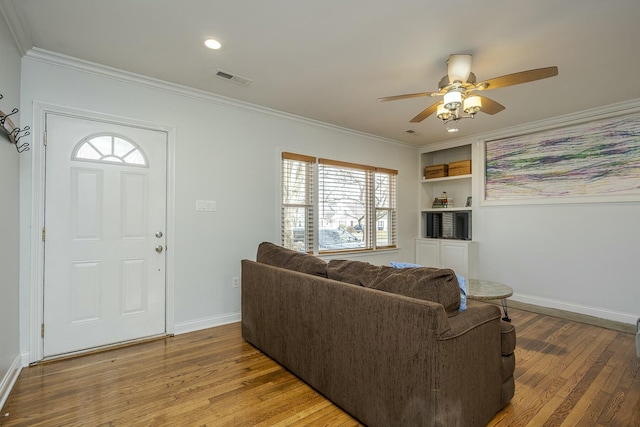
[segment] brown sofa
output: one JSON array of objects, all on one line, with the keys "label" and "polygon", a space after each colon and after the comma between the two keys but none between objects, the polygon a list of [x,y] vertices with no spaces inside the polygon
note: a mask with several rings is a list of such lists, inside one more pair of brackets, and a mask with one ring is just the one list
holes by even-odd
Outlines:
[{"label": "brown sofa", "polygon": [[262,243],[258,250],[257,261],[242,260],[242,331],[244,339],[265,353],[360,421],[370,426],[484,426],[502,408],[508,404],[514,393],[515,333],[513,326],[501,320],[498,306],[470,301],[466,310],[459,312],[460,295],[456,277],[452,270],[427,268],[396,269],[355,261],[324,261],[316,257],[288,250],[269,243]]}]

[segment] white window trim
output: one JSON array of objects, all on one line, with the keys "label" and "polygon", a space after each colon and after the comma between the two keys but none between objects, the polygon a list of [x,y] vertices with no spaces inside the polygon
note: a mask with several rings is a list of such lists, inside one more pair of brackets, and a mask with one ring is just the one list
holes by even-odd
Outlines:
[{"label": "white window trim", "polygon": [[[296,149],[288,150],[283,149],[278,152],[277,160],[279,173],[277,174],[278,192],[278,200],[276,221],[280,245],[282,242],[282,214],[283,200],[282,193],[283,183],[282,179],[283,153],[290,153],[305,157],[315,158],[312,175],[314,180],[313,186],[313,255],[329,258],[345,254],[354,256],[393,251],[399,250],[398,241],[398,221],[399,217],[397,201],[398,187],[398,170],[336,160],[329,161],[347,165],[351,164],[370,169],[374,175],[376,172],[395,174],[395,193],[392,197],[394,203],[388,208],[377,208],[375,204],[375,175],[372,177],[373,185],[371,192],[370,206],[366,208],[372,211],[366,223],[373,231],[373,235],[368,237],[372,246],[360,249],[348,249],[332,251],[319,251],[319,201],[319,168],[320,160],[325,158],[318,155],[305,154]],[[393,233],[391,245],[378,246],[376,237],[377,225],[376,212],[379,210],[387,210],[395,221],[393,227],[389,226],[389,231]]]}]

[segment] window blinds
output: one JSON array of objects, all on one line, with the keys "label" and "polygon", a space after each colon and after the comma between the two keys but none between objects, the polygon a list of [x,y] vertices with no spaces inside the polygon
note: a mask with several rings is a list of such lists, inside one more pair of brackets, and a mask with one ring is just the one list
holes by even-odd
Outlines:
[{"label": "window blinds", "polygon": [[282,156],[281,199],[281,240],[284,247],[295,250],[312,253],[314,245],[314,208],[313,197],[314,193],[313,182],[313,166],[316,158],[287,152],[283,152]]},{"label": "window blinds", "polygon": [[379,248],[387,248],[396,247],[397,214],[396,216],[397,171],[365,165],[321,158],[317,160],[317,177],[314,173],[316,158],[292,153],[282,152],[282,206],[281,225],[283,246],[296,250],[312,252],[316,249],[321,253],[341,251],[373,250]]}]

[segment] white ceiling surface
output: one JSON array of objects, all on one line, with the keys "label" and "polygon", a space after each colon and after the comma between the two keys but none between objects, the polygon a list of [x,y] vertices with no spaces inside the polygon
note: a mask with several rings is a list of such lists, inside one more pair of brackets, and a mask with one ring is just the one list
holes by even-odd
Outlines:
[{"label": "white ceiling surface", "polygon": [[[348,0],[303,1],[299,0],[183,0],[0,0],[6,18],[23,51],[35,47],[167,81],[374,135],[419,145],[477,134],[640,97],[640,73],[640,0],[555,0],[525,1],[486,0],[482,2],[461,0],[448,4],[424,0],[396,0],[392,1]],[[478,81],[535,68],[558,65],[559,76],[482,93],[507,107],[495,116],[479,113],[474,120],[461,120],[459,134],[446,134],[444,125],[433,116],[416,125],[409,120],[439,98],[417,98],[377,104],[377,97],[436,90],[439,79],[447,73],[446,60],[451,53],[472,53],[472,69]],[[213,76],[218,69],[253,80],[247,88]],[[216,36],[223,44],[223,50],[213,51],[203,47],[204,39]]]}]

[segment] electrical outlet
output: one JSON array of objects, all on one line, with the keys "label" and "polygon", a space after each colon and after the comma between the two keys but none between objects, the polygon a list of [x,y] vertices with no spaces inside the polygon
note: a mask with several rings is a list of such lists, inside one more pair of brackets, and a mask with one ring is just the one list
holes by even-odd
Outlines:
[{"label": "electrical outlet", "polygon": [[240,278],[238,277],[233,277],[232,280],[232,287],[235,288],[239,288],[240,286]]}]

